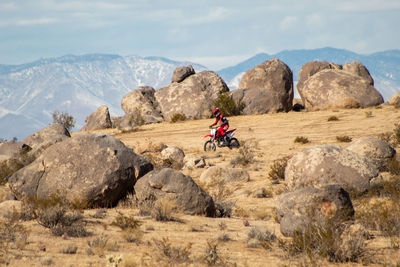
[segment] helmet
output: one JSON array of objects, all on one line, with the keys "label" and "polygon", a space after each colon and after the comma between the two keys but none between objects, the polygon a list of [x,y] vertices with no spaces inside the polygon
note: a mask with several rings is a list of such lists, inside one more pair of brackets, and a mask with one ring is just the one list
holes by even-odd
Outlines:
[{"label": "helmet", "polygon": [[220,112],[219,108],[215,108],[212,112],[213,115],[216,116],[220,113]]}]

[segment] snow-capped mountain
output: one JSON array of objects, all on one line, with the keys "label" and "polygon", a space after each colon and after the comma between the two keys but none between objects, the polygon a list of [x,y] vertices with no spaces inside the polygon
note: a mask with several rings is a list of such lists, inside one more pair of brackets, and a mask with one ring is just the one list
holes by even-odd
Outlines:
[{"label": "snow-capped mountain", "polygon": [[59,58],[43,59],[27,64],[14,66],[0,65],[0,138],[10,139],[14,137],[21,139],[52,123],[52,113],[57,110],[61,112],[67,112],[76,119],[76,129],[82,128],[85,118],[101,105],[108,105],[111,115],[123,115],[120,103],[124,95],[140,86],[147,85],[157,89],[170,83],[173,71],[178,66],[191,64],[198,71],[205,70],[204,66],[188,62],[178,62],[158,57],[121,56],[113,55],[92,54],[81,56],[64,56]]},{"label": "snow-capped mountain", "polygon": [[235,89],[239,86],[240,80],[245,71],[271,58],[277,58],[286,63],[292,69],[295,84],[298,81],[299,71],[304,64],[313,60],[326,61],[338,64],[343,64],[347,62],[359,61],[367,67],[375,82],[375,87],[382,95],[386,101],[395,93],[400,91],[400,50],[393,50],[375,53],[368,55],[361,55],[350,51],[328,47],[319,49],[307,50],[295,50],[285,51],[272,55],[262,53],[248,59],[234,66],[220,70],[218,73],[227,83],[230,89]]}]

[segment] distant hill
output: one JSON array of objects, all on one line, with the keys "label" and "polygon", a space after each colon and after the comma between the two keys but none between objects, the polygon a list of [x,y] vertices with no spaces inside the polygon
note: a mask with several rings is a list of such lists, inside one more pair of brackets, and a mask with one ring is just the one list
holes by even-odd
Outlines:
[{"label": "distant hill", "polygon": [[308,50],[295,50],[285,51],[272,55],[262,53],[248,59],[234,66],[222,69],[217,72],[227,83],[230,89],[235,89],[239,86],[240,79],[244,72],[252,68],[266,60],[273,58],[277,58],[284,62],[290,67],[293,72],[295,82],[298,81],[299,72],[302,66],[306,63],[313,60],[326,61],[341,64],[348,62],[359,61],[367,67],[375,81],[375,86],[386,101],[395,93],[400,91],[400,50],[393,50],[375,53],[368,55],[361,55],[347,50],[331,48],[328,48]]},{"label": "distant hill", "polygon": [[206,67],[190,62],[179,62],[159,57],[120,56],[116,55],[92,54],[80,56],[69,55],[57,58],[41,59],[31,63],[19,65],[0,65],[0,138],[10,139],[14,137],[21,139],[48,125],[52,122],[52,113],[57,110],[71,114],[76,120],[76,129],[80,129],[84,124],[85,118],[101,105],[107,105],[112,115],[123,115],[120,103],[124,95],[140,86],[147,85],[157,89],[170,83],[173,71],[177,66],[192,64],[196,71],[203,71]]}]

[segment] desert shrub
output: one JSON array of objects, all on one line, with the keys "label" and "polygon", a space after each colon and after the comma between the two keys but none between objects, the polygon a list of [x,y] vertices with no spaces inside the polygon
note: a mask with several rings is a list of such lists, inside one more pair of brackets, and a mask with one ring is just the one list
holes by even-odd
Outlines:
[{"label": "desert shrub", "polygon": [[246,166],[254,162],[255,162],[254,148],[252,144],[250,142],[246,141],[241,141],[241,146],[238,150],[239,155],[232,159],[230,163],[234,166],[239,165]]},{"label": "desert shrub", "polygon": [[372,117],[373,115],[372,116],[372,111],[366,111],[365,113],[365,117],[368,118]]},{"label": "desert shrub", "polygon": [[66,129],[70,131],[75,125],[75,120],[72,116],[65,112],[60,113],[57,109],[56,111],[54,111],[52,115],[53,121],[53,123],[59,123],[63,125]]},{"label": "desert shrub", "polygon": [[172,215],[174,210],[175,208],[176,210],[176,205],[173,201],[166,199],[160,199],[155,202],[154,207],[154,208],[151,214],[153,218],[157,221],[163,221],[161,222],[172,221],[176,221],[177,219]]},{"label": "desert shrub", "polygon": [[328,123],[330,121],[337,121],[340,119],[336,116],[331,116],[327,119]]},{"label": "desert shrub", "polygon": [[96,210],[95,214],[94,214],[90,216],[97,219],[103,219],[105,218],[107,214],[107,210],[102,208],[97,210]]},{"label": "desert shrub", "polygon": [[285,169],[287,165],[287,163],[290,157],[282,157],[284,158],[277,159],[273,161],[270,167],[270,170],[268,174],[269,178],[270,178],[274,181],[277,181],[284,180],[285,176]]},{"label": "desert shrub", "polygon": [[214,216],[219,217],[226,217],[230,218],[232,215],[233,208],[235,205],[235,203],[233,202],[224,201],[220,200],[221,201],[215,201],[216,215]]},{"label": "desert shrub", "polygon": [[369,256],[365,242],[365,237],[363,232],[358,233],[352,238],[347,238],[343,235],[347,232],[348,225],[340,222],[334,218],[332,218],[325,220],[315,220],[304,227],[303,231],[295,231],[292,238],[288,241],[279,240],[279,246],[290,256],[302,254],[309,258],[312,263],[318,257],[326,259],[331,262],[351,262],[366,261]]},{"label": "desert shrub", "polygon": [[61,250],[60,252],[64,254],[76,254],[77,252],[78,247],[75,245],[71,245],[71,244],[67,246],[62,249]]},{"label": "desert shrub", "polygon": [[298,143],[305,144],[310,142],[308,138],[306,137],[301,136],[297,136],[294,140],[294,143]]},{"label": "desert shrub", "polygon": [[396,158],[392,158],[387,160],[386,165],[385,171],[387,171],[393,175],[400,175],[400,163]]},{"label": "desert shrub", "polygon": [[132,228],[127,228],[122,231],[122,236],[126,241],[130,243],[134,243],[138,244],[141,242],[143,235],[143,231],[137,228],[136,229]]},{"label": "desert shrub", "polygon": [[[269,249],[273,247],[272,246],[273,242],[277,239],[275,235],[271,233],[267,230],[263,231],[255,227],[252,227],[248,234],[247,240],[248,244],[248,246],[255,247],[261,247],[265,249]],[[254,242],[249,242],[251,241],[256,241]]]},{"label": "desert shrub", "polygon": [[174,123],[181,121],[185,121],[187,119],[185,114],[181,113],[175,113],[171,116],[170,120],[173,124]]},{"label": "desert shrub", "polygon": [[226,115],[227,116],[231,116],[240,115],[244,108],[244,104],[242,102],[236,103],[233,99],[228,93],[224,92],[223,94],[222,92],[214,102],[214,106],[219,108],[222,114]]},{"label": "desert shrub", "polygon": [[151,256],[152,258],[154,257],[157,262],[165,262],[172,265],[187,263],[192,262],[191,255],[191,251],[192,243],[188,243],[185,247],[174,246],[171,244],[168,238],[162,238],[161,240],[153,239],[153,245],[154,243],[155,250]]},{"label": "desert shrub", "polygon": [[352,138],[348,136],[344,136],[346,135],[342,136],[336,136],[336,140],[339,142],[351,142],[352,140]]},{"label": "desert shrub", "polygon": [[138,220],[133,217],[135,216],[126,216],[120,212],[118,212],[118,216],[115,218],[111,224],[111,225],[116,226],[122,229],[122,230],[129,229],[137,229],[141,226],[141,222]]},{"label": "desert shrub", "polygon": [[90,255],[104,255],[104,252],[108,249],[109,245],[108,240],[109,242],[109,238],[106,236],[102,235],[97,237],[92,240],[90,240],[87,242],[88,246],[86,250],[87,254]]},{"label": "desert shrub", "polygon": [[9,253],[10,249],[14,248],[19,249],[23,249],[27,243],[27,241],[29,234],[28,232],[22,224],[20,224],[20,218],[19,213],[13,211],[10,215],[5,218],[0,220],[0,263],[7,264],[8,262]]}]

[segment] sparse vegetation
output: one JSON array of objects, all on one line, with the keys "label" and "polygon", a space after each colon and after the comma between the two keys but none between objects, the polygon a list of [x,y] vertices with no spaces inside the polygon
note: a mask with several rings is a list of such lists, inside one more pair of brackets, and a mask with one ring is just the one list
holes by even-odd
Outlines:
[{"label": "sparse vegetation", "polygon": [[185,114],[181,113],[175,113],[171,116],[170,120],[173,124],[174,123],[181,121],[185,121],[187,119]]},{"label": "sparse vegetation", "polygon": [[230,163],[234,166],[239,165],[246,166],[254,162],[255,161],[254,148],[250,141],[241,141],[241,146],[238,150],[239,155],[232,159]]},{"label": "sparse vegetation", "polygon": [[400,143],[400,123],[396,123],[395,126],[394,131],[393,129],[394,135],[394,139],[395,145],[399,145]]},{"label": "sparse vegetation", "polygon": [[174,265],[179,264],[188,263],[192,262],[191,255],[191,251],[192,243],[187,243],[184,247],[174,246],[171,243],[168,238],[162,238],[161,240],[153,239],[153,243],[155,248],[155,252],[148,256],[150,256],[158,262],[163,262]]},{"label": "sparse vegetation", "polygon": [[152,213],[152,217],[157,221],[173,221],[178,220],[172,216],[173,210],[176,209],[176,205],[173,201],[166,199],[160,199],[155,202],[154,209]]},{"label": "sparse vegetation", "polygon": [[351,142],[352,140],[352,138],[348,136],[344,135],[342,136],[336,136],[336,140],[339,142]]},{"label": "sparse vegetation", "polygon": [[118,212],[118,216],[115,218],[111,224],[111,225],[116,226],[122,229],[122,230],[129,229],[137,229],[141,226],[141,222],[138,220],[133,217],[135,216],[127,216],[123,214],[120,212]]},{"label": "sparse vegetation", "polygon": [[69,114],[65,112],[61,112],[61,113],[57,110],[52,113],[53,123],[59,123],[63,125],[68,131],[72,130],[72,129],[75,125],[75,119]]},{"label": "sparse vegetation", "polygon": [[267,230],[262,231],[258,228],[254,227],[252,227],[248,234],[247,242],[249,247],[261,247],[265,249],[271,249],[272,247],[273,242],[277,239],[275,235],[271,233]]},{"label": "sparse vegetation", "polygon": [[287,156],[273,161],[270,167],[270,170],[268,174],[269,178],[276,182],[279,182],[280,180],[284,180],[285,176],[285,169],[287,165],[287,161],[291,158]]},{"label": "sparse vegetation", "polygon": [[365,114],[366,119],[367,118],[371,118],[373,115],[372,116],[372,111],[366,111]]},{"label": "sparse vegetation", "polygon": [[327,121],[329,122],[332,121],[339,121],[339,118],[336,116],[330,116]]},{"label": "sparse vegetation", "polygon": [[310,142],[308,138],[306,137],[301,136],[297,136],[294,140],[294,143],[298,143],[305,144]]},{"label": "sparse vegetation", "polygon": [[214,107],[218,107],[220,109],[221,113],[227,116],[231,116],[240,115],[244,108],[244,104],[242,102],[236,103],[230,95],[226,92],[223,93],[222,92],[214,102]]}]

